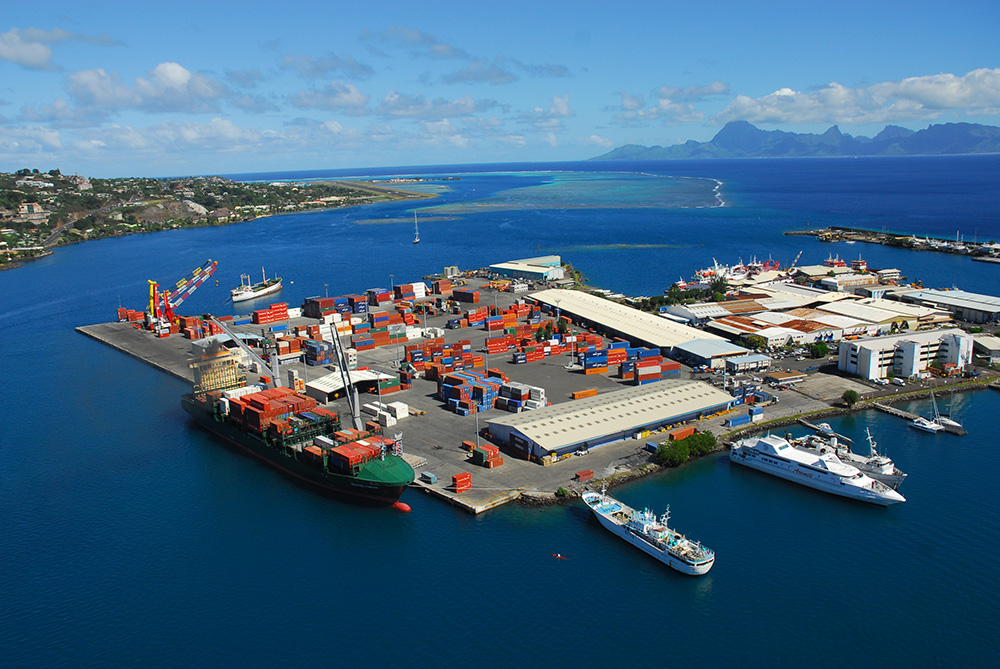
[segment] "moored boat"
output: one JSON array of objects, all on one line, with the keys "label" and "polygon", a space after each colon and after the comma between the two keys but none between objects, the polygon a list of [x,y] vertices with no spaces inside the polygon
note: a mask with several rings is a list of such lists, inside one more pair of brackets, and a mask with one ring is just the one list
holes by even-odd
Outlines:
[{"label": "moored boat", "polygon": [[713,551],[669,527],[669,509],[659,518],[649,509],[638,511],[611,497],[604,490],[598,492],[587,490],[581,497],[602,525],[611,532],[676,570],[689,575],[702,575],[708,572],[714,564],[715,556]]},{"label": "moored boat", "polygon": [[[872,437],[867,427],[866,432],[869,444],[870,454],[866,456],[853,452],[847,444],[838,440],[829,429],[827,433],[822,432],[818,435],[810,435],[802,438],[789,440],[791,444],[797,448],[814,453],[819,456],[828,453],[833,453],[844,463],[855,467],[860,471],[872,478],[888,485],[897,490],[907,475],[895,465],[891,458],[878,452],[876,443]],[[819,427],[827,424],[820,424]]]},{"label": "moored boat", "polygon": [[909,423],[910,427],[930,433],[936,433],[945,429],[944,426],[932,420],[922,416],[918,416]]},{"label": "moored boat", "polygon": [[887,485],[867,475],[854,466],[845,463],[834,453],[817,454],[795,446],[785,439],[772,435],[744,439],[735,443],[730,452],[730,461],[812,488],[837,495],[885,506],[906,501],[902,495]]},{"label": "moored boat", "polygon": [[253,299],[278,292],[282,289],[282,277],[274,277],[267,279],[262,267],[262,281],[252,284],[249,274],[242,274],[240,285],[236,288],[231,290],[231,297],[233,302],[239,302]]}]

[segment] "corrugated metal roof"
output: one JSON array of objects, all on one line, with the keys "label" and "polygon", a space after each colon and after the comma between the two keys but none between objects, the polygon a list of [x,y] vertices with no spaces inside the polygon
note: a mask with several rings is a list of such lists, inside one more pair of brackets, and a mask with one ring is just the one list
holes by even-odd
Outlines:
[{"label": "corrugated metal roof", "polygon": [[677,350],[702,358],[710,358],[718,356],[738,355],[748,353],[748,349],[734,344],[724,339],[699,339],[676,346]]},{"label": "corrugated metal roof", "polygon": [[[344,388],[344,384],[340,372],[337,371],[309,381],[305,384],[307,388],[314,388],[319,391],[329,394],[334,393]],[[385,380],[394,378],[386,374],[376,372],[369,370],[351,370],[349,373],[352,383],[373,382],[377,379]]]},{"label": "corrugated metal roof", "polygon": [[714,339],[725,340],[721,337],[693,328],[599,297],[579,291],[558,289],[550,289],[531,295],[532,299],[558,308],[562,311],[615,330],[627,337],[660,348],[672,347],[695,339]]},{"label": "corrugated metal roof", "polygon": [[959,290],[941,291],[943,290],[928,289],[905,294],[908,299],[916,299],[968,309],[989,312],[995,312],[1000,311],[1000,297],[972,293]]},{"label": "corrugated metal roof", "polygon": [[656,383],[603,394],[488,421],[491,425],[502,425],[517,431],[546,450],[553,451],[567,446],[600,439],[611,434],[632,431],[641,427],[726,404],[732,400],[731,396],[703,382],[687,380],[662,380]]}]

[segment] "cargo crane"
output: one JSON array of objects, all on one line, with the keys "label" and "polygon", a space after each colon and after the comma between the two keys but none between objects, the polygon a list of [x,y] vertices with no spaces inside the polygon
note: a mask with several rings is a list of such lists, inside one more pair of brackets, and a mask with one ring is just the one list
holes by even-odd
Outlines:
[{"label": "cargo crane", "polygon": [[208,260],[208,261],[185,277],[178,281],[170,292],[160,289],[157,282],[149,280],[150,289],[149,296],[149,310],[151,325],[153,329],[172,324],[176,319],[174,309],[190,296],[199,286],[213,274],[217,267],[217,261]]},{"label": "cargo crane", "polygon": [[786,271],[790,276],[793,270],[801,256],[804,251],[800,251],[792,262],[788,267]]}]

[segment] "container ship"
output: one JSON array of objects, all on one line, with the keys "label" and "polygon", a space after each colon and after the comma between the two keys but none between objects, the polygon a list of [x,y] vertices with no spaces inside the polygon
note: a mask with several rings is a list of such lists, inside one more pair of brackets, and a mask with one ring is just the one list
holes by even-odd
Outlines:
[{"label": "container ship", "polygon": [[234,446],[256,457],[289,476],[323,493],[369,505],[393,505],[414,479],[414,470],[401,456],[398,443],[381,435],[380,427],[369,424],[370,430],[342,429],[338,414],[318,407],[316,401],[283,386],[260,391],[256,386],[231,390],[182,395],[182,406],[199,425]]},{"label": "container ship", "polygon": [[231,298],[234,303],[253,299],[278,292],[282,289],[282,277],[275,276],[271,279],[267,279],[262,267],[262,281],[254,284],[250,284],[250,276],[247,274],[241,274],[241,281],[239,286],[231,290]]},{"label": "container ship", "polygon": [[715,552],[668,527],[669,510],[659,519],[648,509],[637,511],[608,495],[603,489],[601,492],[587,491],[583,493],[582,498],[603,526],[613,533],[674,569],[690,575],[702,575],[708,572],[714,564]]}]

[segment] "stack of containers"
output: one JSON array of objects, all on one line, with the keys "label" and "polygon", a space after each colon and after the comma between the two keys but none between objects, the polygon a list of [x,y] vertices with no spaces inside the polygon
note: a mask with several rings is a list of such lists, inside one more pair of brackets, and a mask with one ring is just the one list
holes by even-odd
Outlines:
[{"label": "stack of containers", "polygon": [[661,374],[660,363],[653,359],[637,360],[634,364],[633,380],[635,385],[642,385],[660,380]]},{"label": "stack of containers", "polygon": [[392,290],[381,288],[373,288],[366,290],[366,292],[370,306],[382,307],[386,306],[392,302],[393,297]]},{"label": "stack of containers", "polygon": [[500,450],[494,445],[488,443],[472,449],[472,462],[477,465],[484,466],[488,468],[494,468],[503,465],[503,459],[500,455]]},{"label": "stack of containers", "polygon": [[471,475],[468,471],[452,476],[452,488],[454,492],[459,493],[467,491],[471,488]]},{"label": "stack of containers", "polygon": [[415,289],[413,284],[403,284],[394,286],[394,300],[415,300],[416,296]]},{"label": "stack of containers", "polygon": [[679,362],[668,360],[664,360],[660,363],[661,377],[665,378],[668,377],[680,377],[681,365]]},{"label": "stack of containers", "polygon": [[368,300],[366,296],[358,295],[349,295],[347,297],[351,312],[355,314],[367,314],[368,310]]},{"label": "stack of containers", "polygon": [[488,355],[495,355],[508,352],[514,348],[516,343],[516,339],[514,335],[503,335],[496,337],[490,337],[486,339],[486,346]]},{"label": "stack of containers", "polygon": [[580,355],[580,361],[583,367],[586,375],[599,374],[607,374],[609,367],[608,351],[602,350],[601,351],[585,352]]},{"label": "stack of containers", "polygon": [[489,315],[489,309],[485,307],[476,308],[476,309],[465,311],[465,320],[468,327],[479,327],[484,325]]},{"label": "stack of containers", "polygon": [[118,308],[117,312],[118,322],[134,322],[143,320],[145,316],[145,312],[124,308]]},{"label": "stack of containers", "polygon": [[291,415],[316,408],[317,404],[314,399],[299,394],[287,387],[279,387],[249,394],[229,400],[229,420],[259,434],[264,432],[272,421],[286,418]]},{"label": "stack of containers", "polygon": [[480,294],[478,291],[470,290],[453,290],[452,296],[457,302],[476,303],[480,303]]},{"label": "stack of containers", "polygon": [[287,303],[271,304],[268,309],[258,310],[252,312],[252,322],[255,324],[266,324],[288,320],[288,307]]},{"label": "stack of containers", "polygon": [[437,281],[433,282],[432,287],[433,293],[437,295],[451,295],[453,291],[452,284],[449,279],[442,279]]}]

